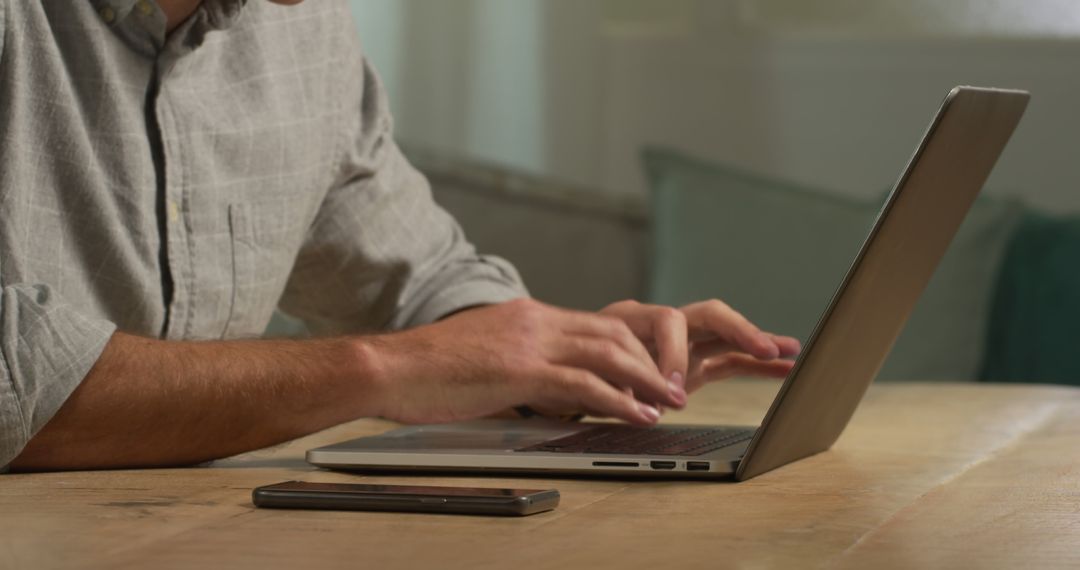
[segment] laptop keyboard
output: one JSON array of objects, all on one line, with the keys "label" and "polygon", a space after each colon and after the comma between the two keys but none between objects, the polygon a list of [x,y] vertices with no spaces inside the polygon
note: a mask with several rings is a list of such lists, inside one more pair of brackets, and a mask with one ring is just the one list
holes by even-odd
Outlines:
[{"label": "laptop keyboard", "polygon": [[757,430],[750,428],[694,428],[656,427],[648,428],[615,424],[605,424],[567,436],[514,450],[518,452],[584,453],[631,455],[696,456],[750,440]]}]

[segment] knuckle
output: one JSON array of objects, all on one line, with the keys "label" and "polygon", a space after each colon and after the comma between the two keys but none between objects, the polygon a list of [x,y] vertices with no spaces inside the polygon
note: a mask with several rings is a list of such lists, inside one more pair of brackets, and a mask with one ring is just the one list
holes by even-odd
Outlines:
[{"label": "knuckle", "polygon": [[629,325],[625,321],[620,318],[606,315],[600,315],[599,317],[604,333],[608,338],[617,340],[621,342],[625,341],[627,335],[631,334]]},{"label": "knuckle", "polygon": [[715,298],[709,302],[710,312],[714,313],[717,317],[721,318],[728,322],[746,325],[752,325],[748,319],[741,313],[728,304]]},{"label": "knuckle", "polygon": [[624,324],[624,321],[620,318],[615,316],[607,315],[598,315],[599,322],[608,328],[613,329]]},{"label": "knuckle", "polygon": [[611,304],[604,308],[603,311],[607,311],[620,312],[632,308],[637,305],[636,301],[630,300],[623,300]]},{"label": "knuckle", "polygon": [[661,307],[658,311],[658,320],[665,323],[677,325],[686,324],[686,315],[681,311],[672,307]]},{"label": "knuckle", "polygon": [[592,351],[596,357],[608,362],[616,360],[621,352],[617,344],[609,340],[601,340],[594,343],[592,347]]},{"label": "knuckle", "polygon": [[724,311],[733,311],[733,309],[726,303],[718,299],[710,299],[707,303],[708,307],[713,310]]},{"label": "knuckle", "polygon": [[633,334],[629,325],[624,320],[615,318],[608,322],[612,332],[616,337],[624,340],[628,337],[632,337]]}]

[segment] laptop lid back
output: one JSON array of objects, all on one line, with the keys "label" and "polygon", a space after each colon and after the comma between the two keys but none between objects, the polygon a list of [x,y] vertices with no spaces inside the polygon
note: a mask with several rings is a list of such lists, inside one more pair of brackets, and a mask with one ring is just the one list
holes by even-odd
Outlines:
[{"label": "laptop lid back", "polygon": [[744,480],[829,448],[838,439],[883,363],[915,305],[1018,124],[1030,99],[1027,92],[958,86],[949,94],[908,166],[886,202],[862,248],[812,334],[796,366],[789,375],[739,465],[735,478]]}]

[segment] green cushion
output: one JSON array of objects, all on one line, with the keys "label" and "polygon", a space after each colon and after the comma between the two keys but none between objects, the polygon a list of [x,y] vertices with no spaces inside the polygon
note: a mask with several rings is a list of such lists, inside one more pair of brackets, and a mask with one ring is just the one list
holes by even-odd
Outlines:
[{"label": "green cushion", "polygon": [[970,380],[977,379],[986,348],[985,341],[993,305],[993,293],[1009,241],[1024,217],[1025,209],[1017,200],[984,197],[975,202],[910,317],[880,374],[883,379]]},{"label": "green cushion", "polygon": [[310,337],[310,332],[306,325],[300,320],[278,310],[274,313],[262,337],[267,338],[282,339],[289,338],[306,338]]},{"label": "green cushion", "polygon": [[[855,256],[879,210],[880,201],[858,200],[697,160],[670,150],[648,149],[643,155],[652,190],[653,232],[651,299],[655,302],[677,305],[708,298],[722,298],[765,329],[806,339]],[[975,379],[980,364],[993,282],[1009,234],[1020,216],[1021,207],[1013,202],[981,199],[973,210],[924,295],[879,377],[887,379],[950,380]]]},{"label": "green cushion", "polygon": [[1075,355],[1080,346],[1080,218],[1057,218],[1033,214],[1026,218],[1011,241],[996,292],[981,380],[992,381],[1054,383],[1080,385],[1080,360]]}]

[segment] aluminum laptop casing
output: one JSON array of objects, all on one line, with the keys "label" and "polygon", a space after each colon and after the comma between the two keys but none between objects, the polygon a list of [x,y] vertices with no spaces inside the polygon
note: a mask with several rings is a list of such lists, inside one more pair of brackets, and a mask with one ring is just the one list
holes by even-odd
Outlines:
[{"label": "aluminum laptop casing", "polygon": [[[484,471],[574,474],[629,477],[636,476],[653,477],[662,472],[675,477],[710,478],[732,478],[746,443],[730,446],[718,451],[698,456],[652,456],[576,453],[520,452],[516,450],[588,429],[597,424],[530,419],[526,420],[483,420],[436,425],[414,426],[393,430],[382,435],[357,439],[309,451],[307,461],[322,467],[345,470],[380,471]],[[687,471],[688,461],[707,465],[708,469]],[[670,469],[653,469],[653,461],[676,464]]]},{"label": "aluminum laptop casing", "polygon": [[591,425],[538,420],[464,422],[446,425],[409,427],[309,451],[306,460],[321,467],[354,470],[432,471],[491,471],[586,475],[748,479],[791,462],[827,450],[840,436],[892,347],[916,303],[1020,121],[1029,101],[1028,92],[958,86],[947,96],[909,164],[889,196],[862,247],[751,441],[699,456],[654,456],[513,451],[527,446],[587,429]]}]

